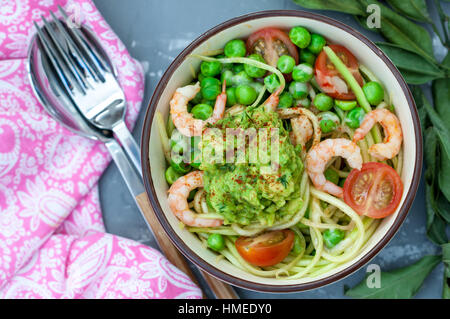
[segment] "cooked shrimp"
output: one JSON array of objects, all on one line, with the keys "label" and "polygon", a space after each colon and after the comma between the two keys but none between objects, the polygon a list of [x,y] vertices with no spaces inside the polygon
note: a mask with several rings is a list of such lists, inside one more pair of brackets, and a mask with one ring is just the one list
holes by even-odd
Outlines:
[{"label": "cooked shrimp", "polygon": [[170,102],[170,113],[175,126],[184,136],[201,136],[203,129],[207,123],[214,124],[223,117],[226,104],[226,92],[225,94],[226,85],[224,80],[221,94],[217,96],[212,116],[206,120],[195,119],[188,111],[187,108],[188,102],[194,98],[200,90],[200,85],[198,81],[195,85],[190,85],[177,89]]},{"label": "cooked shrimp", "polygon": [[309,151],[306,158],[306,170],[315,187],[332,195],[342,198],[343,196],[343,192],[342,188],[327,180],[324,175],[327,163],[335,156],[340,156],[346,159],[350,167],[357,169],[361,169],[363,161],[359,147],[353,141],[343,138],[338,138],[336,139],[327,139],[312,147]]},{"label": "cooked shrimp", "polygon": [[359,128],[354,132],[353,140],[355,143],[363,139],[367,133],[371,130],[377,121],[381,124],[384,130],[385,138],[383,143],[374,144],[368,149],[369,154],[378,160],[382,161],[386,159],[390,159],[396,156],[400,150],[403,137],[401,125],[397,117],[391,112],[386,109],[377,109],[368,113],[365,117]]},{"label": "cooked shrimp", "polygon": [[[321,131],[318,120],[314,113],[309,110],[305,108],[299,107],[295,107],[291,108],[283,108],[277,109],[278,116],[282,119],[292,119],[301,116],[305,116],[313,127],[313,140],[312,144],[313,146],[319,143],[321,138]],[[305,137],[308,135],[307,133]]]},{"label": "cooked shrimp", "polygon": [[280,87],[271,94],[263,104],[264,105],[270,110],[273,111],[275,111],[279,103],[279,96],[282,91],[282,88]]},{"label": "cooked shrimp", "polygon": [[291,119],[292,131],[290,137],[293,145],[300,145],[304,148],[309,139],[313,136],[313,127],[307,116],[303,115]]},{"label": "cooked shrimp", "polygon": [[194,189],[203,187],[203,171],[194,171],[181,177],[173,183],[169,190],[168,203],[172,211],[177,218],[186,225],[196,227],[217,227],[222,225],[223,221],[220,219],[214,219],[202,218],[201,215],[194,212],[190,209],[187,200],[189,193]]}]

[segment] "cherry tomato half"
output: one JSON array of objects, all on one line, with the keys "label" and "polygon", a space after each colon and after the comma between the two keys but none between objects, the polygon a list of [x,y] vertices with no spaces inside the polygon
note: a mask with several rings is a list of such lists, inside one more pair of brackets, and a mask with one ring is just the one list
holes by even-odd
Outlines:
[{"label": "cherry tomato half", "polygon": [[294,244],[294,232],[290,230],[279,230],[267,232],[255,237],[239,237],[235,243],[236,248],[240,255],[248,262],[254,265],[262,267],[275,265],[280,262],[288,255]]},{"label": "cherry tomato half", "polygon": [[[324,51],[322,51],[316,60],[315,67],[315,77],[318,84],[326,94],[336,99],[343,100],[354,100],[355,96],[347,84],[342,78]],[[339,45],[328,45],[346,65],[360,85],[361,87],[363,84],[363,79],[360,73],[357,59],[350,51],[343,46]]]},{"label": "cherry tomato half", "polygon": [[246,42],[247,48],[247,52],[250,54],[255,53],[260,54],[269,65],[276,67],[278,58],[283,55],[289,55],[295,59],[295,64],[298,64],[299,58],[297,49],[290,39],[287,33],[277,28],[272,27],[268,27],[259,30],[250,35]]},{"label": "cherry tomato half", "polygon": [[356,211],[360,215],[365,215],[372,218],[383,218],[394,213],[400,202],[403,191],[403,184],[400,177],[394,169],[387,164],[374,162],[364,163],[361,170],[353,169],[346,179],[344,185],[344,201]]}]

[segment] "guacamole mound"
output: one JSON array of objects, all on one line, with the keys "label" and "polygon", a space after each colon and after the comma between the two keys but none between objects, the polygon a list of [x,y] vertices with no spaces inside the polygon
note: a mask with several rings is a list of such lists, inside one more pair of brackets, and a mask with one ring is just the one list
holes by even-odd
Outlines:
[{"label": "guacamole mound", "polygon": [[[290,141],[288,132],[284,127],[276,112],[266,111],[263,106],[250,110],[248,109],[238,115],[228,116],[211,126],[222,131],[224,137],[227,128],[256,129],[264,128],[268,129],[277,128],[279,139],[279,162],[276,170],[270,173],[266,173],[260,169],[268,166],[267,161],[263,163],[258,159],[254,161],[248,161],[248,146],[246,150],[246,159],[245,163],[211,163],[202,162],[200,169],[204,171],[204,188],[207,193],[206,197],[209,207],[218,213],[223,215],[225,219],[225,224],[234,223],[242,225],[248,225],[252,223],[259,223],[269,226],[279,219],[294,214],[301,208],[302,202],[299,192],[300,182],[303,169],[303,163],[299,155],[300,149],[293,146]],[[208,142],[202,142],[202,148],[206,147]],[[270,136],[267,149],[270,150]]]}]

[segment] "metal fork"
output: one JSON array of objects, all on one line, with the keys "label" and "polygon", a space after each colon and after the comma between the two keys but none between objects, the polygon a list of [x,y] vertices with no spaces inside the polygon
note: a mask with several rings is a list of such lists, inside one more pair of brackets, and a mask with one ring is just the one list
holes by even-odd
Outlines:
[{"label": "metal fork", "polygon": [[[123,147],[137,171],[142,175],[139,147],[125,124],[124,119],[126,111],[126,100],[125,95],[116,78],[115,69],[105,61],[95,45],[76,27],[70,27],[65,23],[57,18],[54,13],[50,12],[53,20],[51,24],[42,16],[43,25],[42,29],[34,22],[40,40],[67,94],[83,116],[92,124],[100,129],[111,130]],[[59,10],[64,20],[68,21],[68,16],[59,5]]]}]

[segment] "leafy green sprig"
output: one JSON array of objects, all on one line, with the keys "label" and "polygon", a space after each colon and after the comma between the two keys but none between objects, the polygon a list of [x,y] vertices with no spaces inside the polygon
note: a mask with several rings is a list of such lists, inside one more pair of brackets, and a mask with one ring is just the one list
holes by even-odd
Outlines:
[{"label": "leafy green sprig", "polygon": [[[357,298],[409,298],[414,296],[420,288],[428,274],[442,261],[445,269],[444,274],[442,297],[450,300],[450,244],[446,231],[450,222],[450,58],[448,52],[450,45],[450,33],[449,18],[444,11],[439,0],[433,0],[432,8],[428,8],[425,0],[386,0],[386,4],[375,0],[292,0],[305,8],[336,11],[353,15],[364,28],[378,33],[384,37],[386,42],[376,43],[389,57],[399,70],[412,90],[420,117],[425,149],[424,154],[426,166],[425,177],[427,221],[427,236],[431,241],[442,248],[442,255],[424,257],[412,265],[381,274],[382,288],[368,288],[364,281],[351,289],[346,289],[346,295]],[[447,52],[446,57],[440,62],[436,59],[431,36],[424,25],[429,25]],[[368,12],[367,7],[374,4],[380,7],[380,29],[371,29],[367,24],[367,19],[372,12]],[[439,26],[434,22],[429,12],[433,9],[437,11],[439,18]],[[431,85],[432,101],[427,100],[423,90]]]}]

